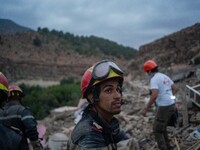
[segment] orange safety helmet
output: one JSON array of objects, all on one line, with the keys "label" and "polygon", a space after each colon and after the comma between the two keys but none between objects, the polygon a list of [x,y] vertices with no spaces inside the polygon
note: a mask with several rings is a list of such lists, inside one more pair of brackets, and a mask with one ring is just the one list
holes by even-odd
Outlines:
[{"label": "orange safety helmet", "polygon": [[145,62],[143,68],[144,66],[144,72],[147,72],[159,66],[152,60],[149,60]]},{"label": "orange safety helmet", "polygon": [[14,97],[15,96],[24,97],[24,94],[22,90],[19,86],[14,85],[10,85],[12,86],[9,86],[9,92],[8,97]]},{"label": "orange safety helmet", "polygon": [[[123,79],[123,73],[119,67],[114,63],[110,61],[104,60],[102,61],[101,61],[97,63],[85,71],[85,72],[82,78],[81,83],[82,98],[87,98],[87,93],[90,88],[106,80],[113,78],[119,78],[120,80],[120,84],[122,85],[124,77]],[[103,64],[103,63],[109,66],[109,69],[105,71],[107,71],[106,76],[105,74],[102,78],[98,79],[93,79],[95,78],[94,75],[95,70],[99,64]],[[106,67],[102,67],[101,65],[100,69],[104,69]],[[98,72],[101,74],[102,74],[102,72]]]},{"label": "orange safety helmet", "polygon": [[1,90],[7,94],[8,94],[8,80],[7,79],[1,71],[0,73],[0,90]]}]

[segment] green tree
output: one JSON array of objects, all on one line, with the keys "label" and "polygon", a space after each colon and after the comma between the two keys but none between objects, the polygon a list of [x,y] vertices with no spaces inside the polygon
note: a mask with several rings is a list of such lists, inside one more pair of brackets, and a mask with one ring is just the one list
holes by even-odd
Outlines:
[{"label": "green tree", "polygon": [[36,46],[40,47],[42,43],[38,36],[36,36],[33,40],[33,44]]}]

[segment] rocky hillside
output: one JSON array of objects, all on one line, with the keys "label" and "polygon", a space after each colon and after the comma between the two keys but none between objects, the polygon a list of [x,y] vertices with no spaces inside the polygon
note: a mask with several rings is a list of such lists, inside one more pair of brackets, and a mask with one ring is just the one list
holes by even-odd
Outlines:
[{"label": "rocky hillside", "polygon": [[[76,37],[69,33],[64,34],[62,31],[58,32],[59,31],[54,30],[50,32],[47,28],[43,29],[40,29],[40,32],[32,31],[27,28],[22,27],[8,20],[0,20],[0,28],[4,31],[2,35],[0,31],[0,69],[8,78],[10,82],[14,82],[22,80],[30,80],[51,81],[55,81],[59,82],[61,79],[70,77],[79,78],[88,67],[95,62],[104,59],[109,59],[117,62],[119,65],[124,66],[128,61],[120,56],[120,53],[126,53],[126,49],[134,53],[134,49],[118,45],[114,42],[105,39],[94,37],[94,36],[85,38],[83,37]],[[84,52],[80,52],[80,50],[87,50],[87,54],[89,48],[96,52],[89,54],[85,55]],[[106,54],[101,51],[105,49],[105,45],[111,46],[110,48],[106,48],[110,54]],[[111,55],[115,49],[118,49],[118,53],[119,57]],[[93,49],[95,41],[98,44],[99,41],[103,41],[103,44],[96,45],[96,49]],[[62,37],[69,35],[68,40]],[[93,39],[94,43],[88,43],[88,41],[92,41]],[[13,31],[13,34],[6,31]],[[78,40],[82,40],[81,42]],[[80,45],[82,46],[80,49]]]},{"label": "rocky hillside", "polygon": [[[183,74],[184,72],[188,73],[189,70],[189,72],[193,72],[199,67],[200,63],[200,23],[197,23],[192,26],[163,37],[157,40],[147,44],[140,46],[139,51],[129,65],[129,70],[139,70],[140,75],[143,71],[142,66],[146,60],[151,59],[155,60],[159,65],[161,70],[166,73],[168,74],[176,72],[177,73],[179,72]],[[137,76],[138,72],[131,71],[132,76]]]},{"label": "rocky hillside", "polygon": [[[40,79],[45,80],[59,80],[65,77],[75,76],[79,76],[89,66],[95,62],[103,58],[108,58],[113,59],[123,66],[126,61],[121,60],[113,57],[101,56],[100,57],[96,56],[91,56],[88,60],[88,57],[77,53],[69,49],[64,49],[60,43],[55,39],[49,40],[44,36],[39,35],[37,32],[28,32],[21,34],[7,35],[1,36],[0,47],[1,54],[0,58],[0,66],[8,77],[9,79],[16,80],[24,79],[29,80],[36,80]],[[41,41],[45,41],[40,47],[34,46],[33,41],[36,36],[40,37]]]}]

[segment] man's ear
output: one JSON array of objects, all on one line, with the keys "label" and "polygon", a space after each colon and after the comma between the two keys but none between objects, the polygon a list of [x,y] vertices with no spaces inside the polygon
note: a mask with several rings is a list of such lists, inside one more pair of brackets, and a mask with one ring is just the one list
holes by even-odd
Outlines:
[{"label": "man's ear", "polygon": [[91,93],[89,94],[88,95],[88,99],[92,105],[94,102],[93,94]]}]

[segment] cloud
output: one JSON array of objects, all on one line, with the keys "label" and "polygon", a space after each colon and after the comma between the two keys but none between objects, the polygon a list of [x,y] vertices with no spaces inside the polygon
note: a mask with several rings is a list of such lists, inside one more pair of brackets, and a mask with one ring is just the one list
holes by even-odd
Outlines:
[{"label": "cloud", "polygon": [[125,46],[130,46],[135,48],[152,41],[197,23],[200,19],[200,8],[199,10],[200,1],[196,0],[191,1],[185,0],[178,1],[170,0],[165,1],[157,0],[127,0],[125,1],[119,0],[59,0],[55,1],[51,0],[36,0],[32,1],[28,0],[19,0],[17,1],[7,0],[1,2],[0,9],[0,18],[4,18],[11,19],[21,25],[37,30],[38,27],[47,27],[50,29],[54,29],[72,33],[76,35],[81,35],[88,36],[93,35],[109,39]]}]

